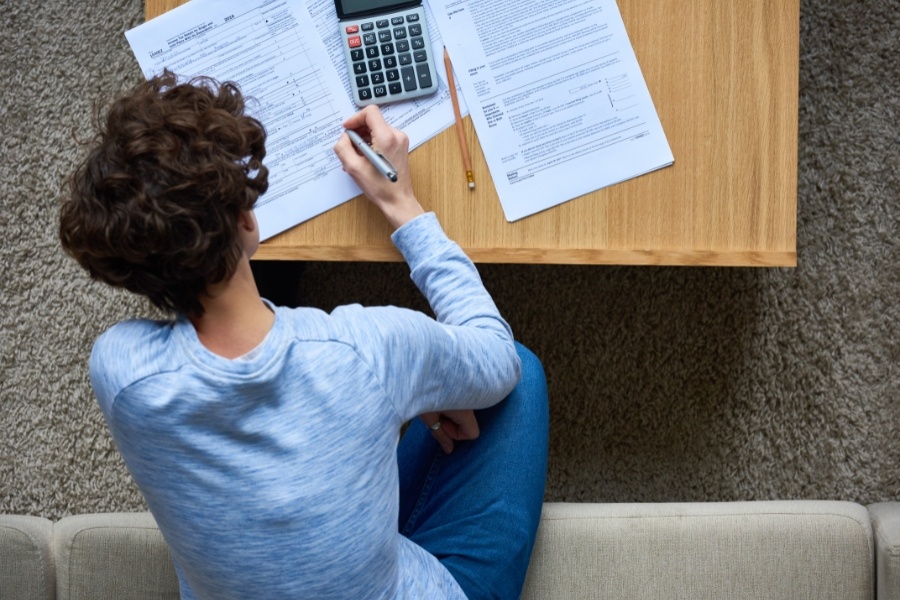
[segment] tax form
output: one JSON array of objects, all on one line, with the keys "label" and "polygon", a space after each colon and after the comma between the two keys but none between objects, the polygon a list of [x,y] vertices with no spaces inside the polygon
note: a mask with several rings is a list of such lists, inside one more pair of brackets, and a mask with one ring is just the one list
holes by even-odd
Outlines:
[{"label": "tax form", "polygon": [[264,163],[269,170],[269,190],[258,199],[255,211],[263,240],[359,195],[358,187],[343,171],[332,149],[342,131],[342,120],[355,112],[341,85],[319,37],[303,33],[313,29],[310,15],[301,2],[248,2],[244,0],[193,0],[125,33],[145,76],[149,78],[167,68],[177,74],[181,80],[200,75],[239,83],[248,101],[248,112],[264,124],[268,133]]},{"label": "tax form", "polygon": [[[263,240],[326,211],[362,193],[342,168],[332,149],[343,131],[342,122],[358,110],[351,101],[348,75],[340,47],[333,47],[339,37],[333,0],[193,0],[127,32],[126,37],[147,79],[167,68],[178,75],[180,81],[201,75],[238,83],[248,100],[247,112],[263,123],[268,133],[264,163],[269,170],[269,190],[257,200],[255,211]],[[397,103],[382,109],[388,122],[405,130],[413,148],[455,122],[448,91],[442,77],[436,77],[440,87],[433,96],[414,102]]]},{"label": "tax form", "polygon": [[672,164],[674,160],[616,4],[615,0],[517,0],[428,0],[451,57],[507,220],[514,221],[590,192]]}]

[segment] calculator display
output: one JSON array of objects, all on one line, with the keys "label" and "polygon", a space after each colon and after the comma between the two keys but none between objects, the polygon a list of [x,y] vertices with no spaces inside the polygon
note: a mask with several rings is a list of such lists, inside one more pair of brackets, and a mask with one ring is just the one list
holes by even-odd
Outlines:
[{"label": "calculator display", "polygon": [[415,5],[420,3],[421,0],[334,0],[337,13],[339,18],[363,16],[376,13],[396,10]]}]

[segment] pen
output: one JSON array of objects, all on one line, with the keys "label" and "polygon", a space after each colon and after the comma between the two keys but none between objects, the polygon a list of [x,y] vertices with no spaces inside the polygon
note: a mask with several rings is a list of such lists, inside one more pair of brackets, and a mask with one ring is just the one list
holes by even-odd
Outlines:
[{"label": "pen", "polygon": [[444,49],[444,59],[448,85],[450,92],[456,123],[456,128],[459,144],[461,151],[469,189],[474,189],[475,186],[470,157],[465,137],[455,85],[452,72],[452,67],[446,46]]},{"label": "pen", "polygon": [[397,182],[397,171],[385,157],[378,153],[353,130],[347,129],[346,132],[353,143],[360,151],[376,168],[380,172],[393,182]]}]

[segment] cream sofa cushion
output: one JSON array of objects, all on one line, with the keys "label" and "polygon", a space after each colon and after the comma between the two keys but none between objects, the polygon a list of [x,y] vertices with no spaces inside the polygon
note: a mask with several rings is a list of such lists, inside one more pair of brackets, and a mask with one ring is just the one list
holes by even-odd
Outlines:
[{"label": "cream sofa cushion", "polygon": [[877,599],[882,600],[900,600],[900,502],[885,502],[873,504],[868,507],[875,536],[875,543],[877,551],[875,568],[877,577]]},{"label": "cream sofa cushion", "polygon": [[840,502],[794,501],[782,502],[695,503],[687,504],[546,504],[523,596],[527,600],[570,600],[591,599],[640,600],[664,599],[705,600],[872,600],[874,592],[873,557],[873,535],[866,509],[858,504]]},{"label": "cream sofa cushion", "polygon": [[55,524],[54,541],[58,564],[57,573],[58,599],[63,600],[173,600],[179,597],[177,578],[169,551],[150,513],[111,513],[81,515],[64,518]]},{"label": "cream sofa cushion", "polygon": [[50,520],[30,516],[0,515],[0,600],[50,600],[55,598],[55,567],[51,544],[53,532],[53,524]]}]

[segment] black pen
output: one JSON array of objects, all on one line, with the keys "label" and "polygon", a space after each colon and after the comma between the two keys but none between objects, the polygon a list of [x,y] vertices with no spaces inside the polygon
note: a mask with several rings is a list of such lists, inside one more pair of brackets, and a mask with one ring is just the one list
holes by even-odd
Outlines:
[{"label": "black pen", "polygon": [[397,182],[397,171],[384,156],[378,153],[358,135],[355,131],[347,129],[346,132],[353,143],[360,151],[380,172],[393,182]]}]

